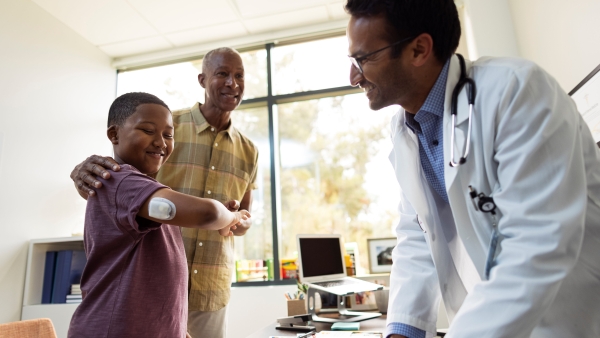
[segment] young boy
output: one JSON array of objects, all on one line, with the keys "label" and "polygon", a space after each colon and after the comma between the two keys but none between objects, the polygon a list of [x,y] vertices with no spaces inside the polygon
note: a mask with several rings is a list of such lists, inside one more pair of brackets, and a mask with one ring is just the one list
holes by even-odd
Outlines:
[{"label": "young boy", "polygon": [[[145,93],[128,93],[117,98],[110,107],[107,135],[113,146],[115,160],[122,164],[119,172],[111,172],[111,180],[101,180],[105,189],[99,189],[96,196],[88,199],[84,233],[84,244],[88,262],[83,272],[81,284],[83,300],[72,317],[68,337],[186,337],[188,274],[183,242],[178,226],[217,230],[227,237],[238,222],[251,216],[246,211],[233,212],[218,201],[190,196],[173,191],[146,175],[156,173],[173,151],[173,124],[170,110],[159,98]],[[230,208],[236,202],[229,202]]]}]

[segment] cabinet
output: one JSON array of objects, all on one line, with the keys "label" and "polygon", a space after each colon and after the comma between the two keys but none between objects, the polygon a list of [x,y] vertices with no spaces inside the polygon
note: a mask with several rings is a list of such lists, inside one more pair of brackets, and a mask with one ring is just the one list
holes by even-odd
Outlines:
[{"label": "cabinet", "polygon": [[31,240],[29,245],[28,252],[26,269],[25,284],[22,307],[21,320],[40,318],[50,318],[57,332],[58,338],[66,338],[68,329],[72,315],[79,304],[41,304],[46,251],[73,250],[83,250],[83,237],[66,237],[61,238],[39,239]]}]

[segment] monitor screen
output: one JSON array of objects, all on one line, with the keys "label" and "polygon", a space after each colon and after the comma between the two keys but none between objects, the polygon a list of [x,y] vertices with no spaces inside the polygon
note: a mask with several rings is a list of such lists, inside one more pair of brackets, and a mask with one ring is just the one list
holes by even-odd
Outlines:
[{"label": "monitor screen", "polygon": [[331,275],[344,273],[343,259],[341,253],[340,238],[323,237],[321,238],[316,237],[314,238],[299,238],[299,252],[301,260],[303,277],[313,277]]},{"label": "monitor screen", "polygon": [[594,139],[597,144],[600,142],[600,64],[569,93],[577,105],[578,110],[589,127],[592,133]]}]

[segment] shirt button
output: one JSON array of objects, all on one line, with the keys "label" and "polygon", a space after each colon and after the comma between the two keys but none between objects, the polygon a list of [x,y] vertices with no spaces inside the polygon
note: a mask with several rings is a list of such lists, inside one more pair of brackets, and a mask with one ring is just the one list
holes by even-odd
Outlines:
[{"label": "shirt button", "polygon": [[207,192],[210,196],[211,192],[209,189]]},{"label": "shirt button", "polygon": [[436,146],[439,144],[438,140],[433,140],[432,143],[435,147]]},{"label": "shirt button", "polygon": [[202,242],[199,242],[199,246],[202,246],[203,245]]},{"label": "shirt button", "polygon": [[213,127],[211,127],[211,131],[213,131],[214,133],[215,128]]},{"label": "shirt button", "polygon": [[194,274],[197,274],[197,270],[194,270]]},{"label": "shirt button", "polygon": [[215,143],[215,147],[219,146],[218,145],[218,143]]},{"label": "shirt button", "polygon": [[211,169],[214,170],[216,168],[213,166],[211,166]]}]

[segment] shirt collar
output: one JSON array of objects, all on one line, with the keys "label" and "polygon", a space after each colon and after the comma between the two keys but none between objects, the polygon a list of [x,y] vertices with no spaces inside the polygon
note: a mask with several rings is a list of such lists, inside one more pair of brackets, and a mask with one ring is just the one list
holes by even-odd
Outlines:
[{"label": "shirt collar", "polygon": [[424,103],[420,109],[415,115],[405,112],[405,117],[406,125],[414,131],[421,131],[419,123],[423,121],[427,117],[428,113],[433,114],[439,117],[443,117],[444,110],[445,90],[448,75],[449,63],[450,59],[448,59],[444,65],[434,85],[430,91]]},{"label": "shirt collar", "polygon": [[422,111],[432,113],[440,117],[443,117],[444,108],[445,90],[448,75],[449,63],[450,59],[448,59],[445,64],[439,76],[434,85],[430,91],[427,98],[417,114]]},{"label": "shirt collar", "polygon": [[[200,109],[200,103],[196,103],[191,109],[191,114],[194,122],[196,126],[196,131],[198,134],[205,130],[211,126],[207,121]],[[231,118],[228,126],[226,129],[222,130],[233,138],[238,135],[237,129],[233,127]]]}]

